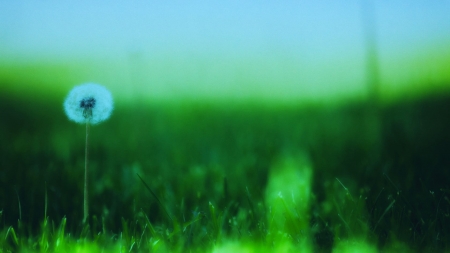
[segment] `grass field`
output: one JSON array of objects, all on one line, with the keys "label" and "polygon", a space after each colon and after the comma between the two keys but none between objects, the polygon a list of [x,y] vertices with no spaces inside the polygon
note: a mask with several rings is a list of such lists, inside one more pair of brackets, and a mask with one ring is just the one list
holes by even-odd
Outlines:
[{"label": "grass field", "polygon": [[376,108],[357,102],[331,106],[323,105],[287,106],[252,103],[194,103],[164,104],[117,104],[110,120],[91,128],[90,162],[91,166],[90,194],[91,216],[88,225],[82,225],[83,209],[84,127],[68,121],[62,109],[62,100],[28,100],[2,93],[0,97],[0,186],[0,252],[300,252],[415,252],[450,252],[450,159],[448,146],[450,142],[450,118],[446,108],[450,108],[450,96],[443,94],[394,103]]}]

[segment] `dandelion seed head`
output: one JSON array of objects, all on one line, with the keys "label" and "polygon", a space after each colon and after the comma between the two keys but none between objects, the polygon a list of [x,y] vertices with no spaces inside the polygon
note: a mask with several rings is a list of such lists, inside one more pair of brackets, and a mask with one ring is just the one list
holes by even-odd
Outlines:
[{"label": "dandelion seed head", "polygon": [[75,87],[70,91],[64,103],[64,109],[69,119],[78,123],[84,123],[97,124],[109,118],[113,108],[113,102],[111,94],[106,88],[100,85],[92,83],[87,83]]}]

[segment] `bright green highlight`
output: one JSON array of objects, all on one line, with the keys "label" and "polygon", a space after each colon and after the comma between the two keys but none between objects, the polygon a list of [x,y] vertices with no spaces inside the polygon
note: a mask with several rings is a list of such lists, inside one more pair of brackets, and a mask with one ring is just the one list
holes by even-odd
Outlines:
[{"label": "bright green highlight", "polygon": [[[105,84],[114,93],[118,101],[178,101],[182,100],[195,101],[225,101],[229,100],[286,103],[313,102],[317,103],[342,101],[347,99],[365,100],[371,91],[368,85],[366,64],[363,52],[358,52],[315,58],[310,55],[304,57],[298,53],[270,51],[258,56],[250,55],[234,55],[216,54],[210,55],[181,53],[176,55],[170,52],[150,55],[144,52],[121,57],[116,56],[100,59],[60,59],[52,62],[38,61],[16,62],[4,59],[0,66],[0,79],[3,83],[1,88],[10,93],[42,96],[49,93],[55,96],[63,96],[73,85],[89,81]],[[450,52],[444,41],[409,52],[383,52],[378,55],[379,97],[382,101],[392,101],[398,98],[414,97],[429,93],[448,91],[450,80]]]}]

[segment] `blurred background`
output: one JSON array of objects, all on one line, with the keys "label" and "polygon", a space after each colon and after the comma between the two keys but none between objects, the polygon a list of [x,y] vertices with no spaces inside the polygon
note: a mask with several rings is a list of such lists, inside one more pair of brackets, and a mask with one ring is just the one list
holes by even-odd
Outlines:
[{"label": "blurred background", "polygon": [[448,88],[450,59],[450,19],[448,15],[450,3],[444,1],[428,3],[416,1],[368,1],[356,0],[344,3],[301,1],[287,1],[282,4],[232,1],[225,3],[209,3],[204,1],[160,3],[141,1],[126,3],[118,1],[80,1],[75,4],[53,1],[38,3],[28,1],[0,2],[0,76],[4,82],[1,87],[2,91],[23,94],[53,94],[60,97],[74,85],[81,82],[93,81],[105,84],[115,93],[117,100],[134,100],[138,97],[145,100],[222,99],[285,101],[322,101],[352,98],[365,98],[371,89],[367,79],[377,77],[378,91],[384,99]]},{"label": "blurred background", "polygon": [[[100,83],[110,89],[116,103],[111,119],[91,129],[91,214],[104,218],[107,226],[113,232],[120,231],[120,217],[133,218],[139,209],[149,214],[151,221],[162,225],[164,215],[135,174],[141,175],[173,213],[188,220],[196,213],[206,212],[210,200],[222,209],[236,202],[229,210],[230,217],[250,207],[245,192],[250,193],[256,203],[264,203],[264,191],[268,175],[284,157],[309,157],[313,170],[311,224],[316,225],[317,245],[333,246],[333,226],[345,228],[332,199],[343,189],[336,177],[355,195],[365,197],[366,213],[356,217],[370,225],[372,238],[380,247],[396,240],[402,240],[419,249],[428,246],[448,248],[450,240],[449,165],[450,120],[447,110],[450,104],[450,1],[372,1],[357,0],[339,3],[335,1],[286,1],[282,3],[247,1],[210,2],[204,1],[173,1],[168,3],[145,1],[79,1],[72,3],[57,1],[0,1],[0,205],[2,224],[15,224],[18,219],[36,229],[44,216],[44,199],[48,195],[48,215],[57,221],[66,215],[69,229],[77,230],[81,219],[84,153],[84,126],[68,121],[62,107],[63,100],[74,86],[86,82]],[[243,216],[249,230],[258,227]]]}]

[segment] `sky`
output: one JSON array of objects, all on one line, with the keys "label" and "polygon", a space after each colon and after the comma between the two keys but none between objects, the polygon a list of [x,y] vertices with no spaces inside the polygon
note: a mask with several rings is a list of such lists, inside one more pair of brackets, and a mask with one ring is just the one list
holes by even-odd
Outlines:
[{"label": "sky", "polygon": [[[367,60],[368,45],[374,45],[382,90],[415,89],[422,83],[444,83],[450,81],[448,64],[450,59],[450,1],[389,1],[351,0],[343,2],[335,1],[285,1],[281,3],[270,1],[173,1],[167,2],[145,1],[80,1],[73,3],[62,1],[19,1],[0,1],[0,61],[3,66],[44,62],[88,62],[85,68],[69,67],[68,73],[80,72],[78,80],[104,82],[114,90],[129,97],[145,94],[150,98],[209,97],[223,97],[269,99],[298,99],[314,97],[320,99],[348,94],[363,97],[367,92]],[[62,90],[71,86],[72,79],[59,85]],[[56,83],[48,80],[50,86]],[[368,43],[368,37],[373,44]],[[17,80],[23,77],[13,77]]]}]

